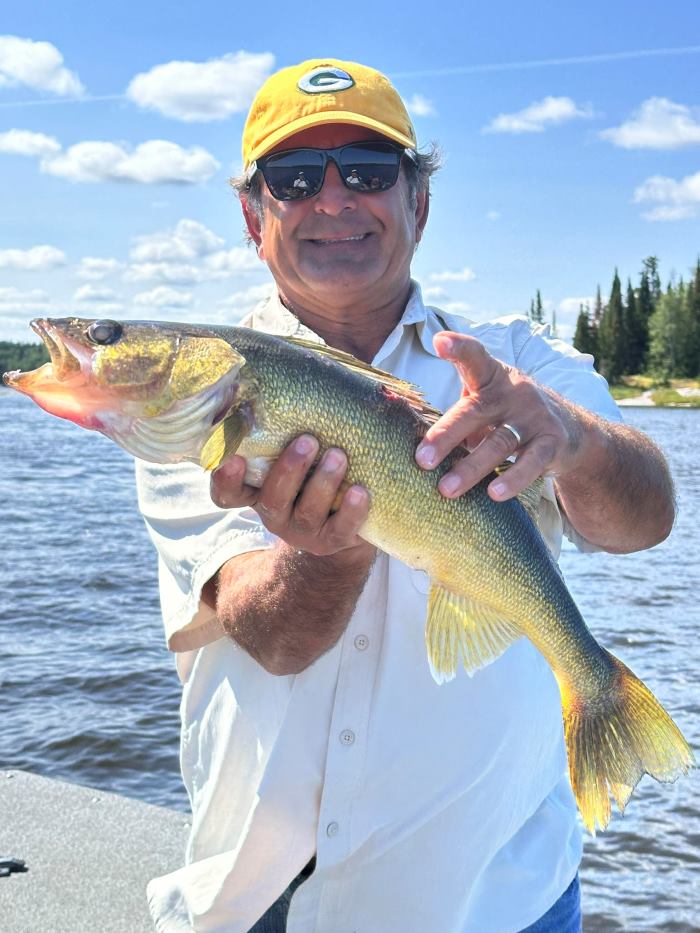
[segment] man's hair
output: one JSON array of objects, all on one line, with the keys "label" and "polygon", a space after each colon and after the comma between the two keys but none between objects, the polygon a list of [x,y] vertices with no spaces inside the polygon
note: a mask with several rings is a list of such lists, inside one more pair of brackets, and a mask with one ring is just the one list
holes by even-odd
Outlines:
[{"label": "man's hair", "polygon": [[[430,178],[442,167],[442,154],[437,144],[433,142],[425,152],[415,151],[416,162],[406,156],[402,160],[402,168],[408,187],[411,204],[415,206],[418,193],[424,193],[430,196]],[[229,182],[239,197],[245,199],[247,205],[262,223],[263,218],[262,199],[262,189],[263,181],[261,171],[256,171],[249,184],[246,180],[245,174],[231,178]],[[251,243],[251,237],[247,234],[246,239]]]}]

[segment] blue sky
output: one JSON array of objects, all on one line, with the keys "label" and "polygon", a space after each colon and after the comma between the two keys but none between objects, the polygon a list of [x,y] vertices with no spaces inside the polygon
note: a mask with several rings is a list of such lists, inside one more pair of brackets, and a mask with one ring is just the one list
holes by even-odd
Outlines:
[{"label": "blue sky", "polygon": [[446,162],[436,179],[428,231],[414,261],[414,272],[432,302],[478,320],[525,310],[538,287],[563,336],[570,336],[580,301],[592,297],[598,282],[607,293],[614,268],[636,280],[644,256],[658,255],[663,279],[686,274],[700,252],[700,14],[696,0],[649,5],[595,0],[582,4],[500,2],[484,3],[295,5],[274,0],[254,7],[202,0],[198,4],[124,1],[119,6],[65,0],[60,4],[19,3],[3,11],[0,60],[0,339],[30,339],[28,320],[44,314],[234,322],[259,297],[269,276],[243,241],[239,208],[226,179],[240,169],[240,138],[246,111],[258,83],[275,68],[324,55],[371,64],[389,74],[410,108],[421,144],[438,141]]}]

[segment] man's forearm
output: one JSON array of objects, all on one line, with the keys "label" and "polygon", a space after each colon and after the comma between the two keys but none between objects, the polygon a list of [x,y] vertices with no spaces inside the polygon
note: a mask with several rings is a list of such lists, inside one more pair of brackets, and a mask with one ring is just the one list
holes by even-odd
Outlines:
[{"label": "man's forearm", "polygon": [[605,421],[572,405],[577,420],[578,431],[572,431],[573,442],[578,445],[575,469],[555,478],[557,494],[569,521],[584,538],[609,551],[623,553],[650,547],[665,539],[672,529],[675,513],[673,485],[666,461],[659,449],[642,433],[628,426]]},{"label": "man's forearm", "polygon": [[281,541],[273,549],[248,553],[232,559],[221,568],[217,577],[216,610],[224,629],[234,640],[269,672],[278,675],[299,673],[327,651],[338,641],[349,622],[375,556],[375,550],[366,544],[323,558],[300,552]]}]

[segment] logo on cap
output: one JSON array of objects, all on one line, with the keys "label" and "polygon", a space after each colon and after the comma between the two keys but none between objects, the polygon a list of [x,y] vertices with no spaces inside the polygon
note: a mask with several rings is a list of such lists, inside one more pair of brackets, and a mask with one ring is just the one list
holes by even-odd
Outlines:
[{"label": "logo on cap", "polygon": [[309,94],[322,93],[333,93],[348,89],[354,85],[354,81],[348,73],[341,69],[334,67],[318,67],[309,72],[299,79],[297,87],[302,91]]}]

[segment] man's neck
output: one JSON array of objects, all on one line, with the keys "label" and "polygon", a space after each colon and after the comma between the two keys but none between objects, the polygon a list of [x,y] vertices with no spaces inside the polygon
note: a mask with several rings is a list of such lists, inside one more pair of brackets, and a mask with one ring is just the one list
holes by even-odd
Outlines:
[{"label": "man's neck", "polygon": [[394,299],[382,305],[365,305],[355,304],[332,307],[302,307],[280,292],[280,300],[303,324],[321,337],[330,346],[345,351],[366,362],[371,362],[404,313],[411,289],[410,282],[405,291]]}]

